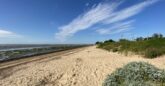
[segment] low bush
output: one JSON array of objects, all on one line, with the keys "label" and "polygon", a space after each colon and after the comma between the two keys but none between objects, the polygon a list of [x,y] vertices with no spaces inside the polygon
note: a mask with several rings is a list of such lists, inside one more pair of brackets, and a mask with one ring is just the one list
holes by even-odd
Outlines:
[{"label": "low bush", "polygon": [[118,48],[113,48],[112,50],[113,52],[117,52],[118,50]]},{"label": "low bush", "polygon": [[106,78],[103,84],[103,86],[165,86],[165,71],[159,69],[154,66],[144,62],[132,62],[126,65],[122,68],[120,68],[118,69]]},{"label": "low bush", "polygon": [[163,55],[163,52],[161,50],[152,48],[151,49],[147,49],[145,52],[145,57],[149,58],[153,58]]}]

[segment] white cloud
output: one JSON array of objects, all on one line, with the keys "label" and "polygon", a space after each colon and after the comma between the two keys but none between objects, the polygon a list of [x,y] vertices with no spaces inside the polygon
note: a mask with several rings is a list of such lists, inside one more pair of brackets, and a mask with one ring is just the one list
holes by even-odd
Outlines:
[{"label": "white cloud", "polygon": [[93,8],[90,10],[81,15],[68,24],[61,27],[59,27],[60,32],[56,33],[55,35],[57,39],[64,40],[68,37],[72,36],[74,34],[79,31],[84,30],[94,25],[95,24],[96,24],[109,17],[109,14],[111,14],[118,4],[114,3],[110,4],[112,5],[106,4],[99,4],[97,7]]},{"label": "white cloud", "polygon": [[[108,25],[116,29],[117,27],[117,30],[114,30],[113,33],[118,33],[127,30],[128,27],[128,30],[131,25],[131,23],[129,24],[121,25],[124,24],[119,22],[126,21],[126,19],[131,17],[137,14],[143,10],[146,7],[158,1],[159,0],[148,0],[140,3],[127,8],[116,12],[116,10],[121,3],[122,2],[114,2],[110,4],[111,3],[100,3],[99,5],[92,7],[92,9],[82,14],[69,23],[69,24],[59,27],[59,32],[55,33],[56,40],[57,39],[64,41],[69,37],[73,36],[76,33],[82,30],[88,29],[94,25],[98,24],[102,24],[102,26],[107,25]],[[107,34],[106,31],[109,32],[111,32],[112,28],[110,28],[110,30],[101,29],[96,31],[98,32],[103,34],[103,33]],[[118,26],[122,26],[122,28],[120,27]],[[111,26],[114,25],[116,26]],[[115,23],[117,24],[114,24]]]},{"label": "white cloud", "polygon": [[104,28],[96,30],[96,32],[97,32],[102,35],[113,34],[119,33],[125,31],[127,31],[132,28],[132,23],[135,21],[133,20],[129,21],[128,21],[114,24],[112,27],[108,28]]},{"label": "white cloud", "polygon": [[85,6],[89,6],[89,3],[86,3]]},{"label": "white cloud", "polygon": [[5,30],[1,30],[0,28],[0,38],[16,38],[21,37],[21,36],[17,34],[10,31]]},{"label": "white cloud", "polygon": [[159,0],[148,0],[143,2],[132,6],[124,9],[120,11],[116,12],[115,11],[112,15],[111,13],[112,17],[111,15],[108,19],[106,19],[104,23],[108,24],[113,23],[124,20],[133,16],[139,13],[146,7],[158,1]]}]

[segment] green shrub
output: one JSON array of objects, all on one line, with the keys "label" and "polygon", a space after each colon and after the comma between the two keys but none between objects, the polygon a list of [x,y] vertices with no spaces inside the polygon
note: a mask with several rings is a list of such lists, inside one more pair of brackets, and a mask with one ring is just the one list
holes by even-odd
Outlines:
[{"label": "green shrub", "polygon": [[163,70],[161,70],[155,67],[154,66],[144,62],[132,62],[126,65],[122,68],[120,68],[118,69],[106,78],[103,84],[103,86],[165,86],[165,71]]},{"label": "green shrub", "polygon": [[118,48],[114,48],[113,47],[112,52],[117,52],[118,50]]},{"label": "green shrub", "polygon": [[162,55],[163,53],[161,50],[157,49],[153,49],[155,48],[151,49],[147,49],[145,52],[145,57],[150,58],[154,58]]}]

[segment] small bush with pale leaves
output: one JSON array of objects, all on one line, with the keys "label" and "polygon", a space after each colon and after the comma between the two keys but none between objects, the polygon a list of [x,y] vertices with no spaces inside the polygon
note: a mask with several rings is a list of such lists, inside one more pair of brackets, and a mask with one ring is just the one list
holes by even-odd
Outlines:
[{"label": "small bush with pale leaves", "polygon": [[161,70],[155,67],[154,66],[144,62],[132,62],[126,65],[122,68],[120,68],[118,69],[106,78],[103,84],[103,86],[165,86],[165,71],[163,70]]}]

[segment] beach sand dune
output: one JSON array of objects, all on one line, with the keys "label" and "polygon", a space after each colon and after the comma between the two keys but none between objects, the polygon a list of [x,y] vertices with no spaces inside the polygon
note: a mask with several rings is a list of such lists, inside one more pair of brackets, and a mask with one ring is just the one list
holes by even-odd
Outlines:
[{"label": "beach sand dune", "polygon": [[121,67],[126,64],[133,61],[144,61],[152,64],[153,65],[162,69],[165,68],[165,56],[159,57],[161,58],[149,59],[143,58],[139,56],[133,55],[127,56],[119,54],[106,51],[101,49],[97,49],[96,46],[89,46],[91,47],[83,48],[82,50],[75,53],[74,52],[70,52],[70,54],[57,57],[53,57],[46,59],[21,65],[7,69],[0,71],[0,86],[102,86],[102,84],[107,75],[111,73],[117,68]]}]

